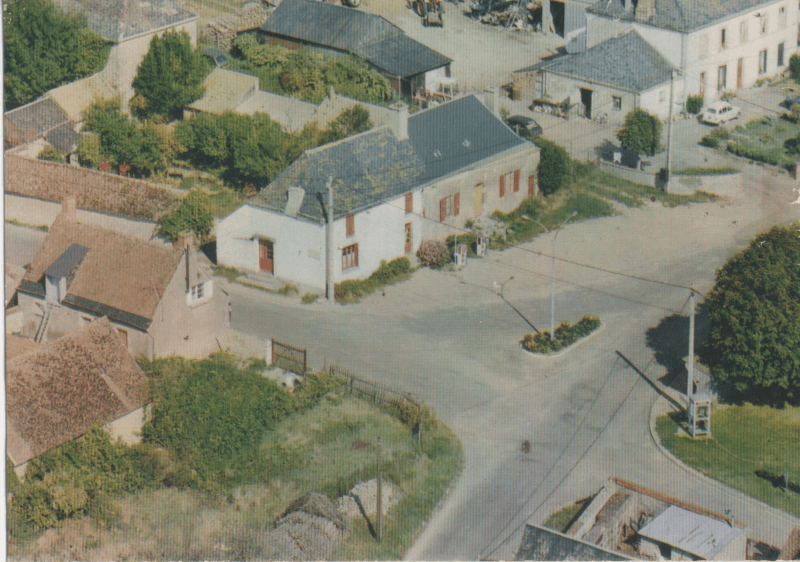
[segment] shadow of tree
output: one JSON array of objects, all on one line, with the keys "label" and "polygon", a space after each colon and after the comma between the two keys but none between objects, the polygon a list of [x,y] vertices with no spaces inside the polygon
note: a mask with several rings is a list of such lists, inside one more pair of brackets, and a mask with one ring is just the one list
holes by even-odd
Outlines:
[{"label": "shadow of tree", "polygon": [[763,469],[759,469],[754,472],[756,476],[768,481],[774,488],[779,488],[800,494],[800,485],[796,482],[787,479],[782,475],[777,475]]}]

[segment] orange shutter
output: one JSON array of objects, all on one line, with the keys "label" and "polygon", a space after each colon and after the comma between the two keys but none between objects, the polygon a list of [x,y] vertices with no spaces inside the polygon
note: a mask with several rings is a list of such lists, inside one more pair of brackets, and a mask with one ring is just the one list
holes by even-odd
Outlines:
[{"label": "orange shutter", "polygon": [[443,222],[446,216],[446,199],[444,198],[440,200],[440,222]]},{"label": "orange shutter", "polygon": [[355,244],[354,247],[354,262],[353,264],[354,266],[358,266],[358,259],[359,255],[358,248],[358,244]]},{"label": "orange shutter", "polygon": [[499,196],[502,198],[505,194],[505,176],[501,174],[499,180]]},{"label": "orange shutter", "polygon": [[460,193],[456,193],[453,197],[453,213],[454,217],[459,215]]},{"label": "orange shutter", "polygon": [[346,216],[346,236],[353,236],[355,232],[354,223],[354,215],[351,214]]},{"label": "orange shutter", "polygon": [[535,195],[535,175],[529,175],[528,182],[528,195],[531,196]]},{"label": "orange shutter", "polygon": [[513,191],[518,193],[519,189],[520,177],[520,170],[518,169],[514,171],[514,184]]},{"label": "orange shutter", "polygon": [[410,192],[405,194],[405,213],[407,214],[412,212],[413,208],[413,193]]}]

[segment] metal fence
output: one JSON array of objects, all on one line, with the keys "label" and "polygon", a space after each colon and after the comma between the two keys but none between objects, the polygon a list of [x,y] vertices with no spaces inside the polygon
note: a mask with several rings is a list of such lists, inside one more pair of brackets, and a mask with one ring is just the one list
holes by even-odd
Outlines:
[{"label": "metal fence", "polygon": [[272,342],[272,363],[276,366],[284,370],[290,371],[301,375],[305,375],[307,371],[307,353],[306,349],[298,348],[285,343],[274,340]]}]

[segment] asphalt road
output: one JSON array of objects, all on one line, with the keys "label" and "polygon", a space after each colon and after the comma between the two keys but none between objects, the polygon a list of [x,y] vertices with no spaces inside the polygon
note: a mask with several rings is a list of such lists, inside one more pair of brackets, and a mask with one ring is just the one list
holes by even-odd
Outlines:
[{"label": "asphalt road", "polygon": [[[455,430],[464,445],[466,464],[462,477],[407,556],[410,560],[512,558],[525,521],[542,522],[548,514],[569,502],[593,494],[609,476],[619,476],[721,512],[727,509],[751,527],[750,535],[780,546],[798,518],[777,516],[742,495],[693,475],[666,459],[651,440],[648,430],[649,409],[658,395],[650,382],[667,374],[663,356],[671,341],[686,334],[666,334],[648,348],[648,330],[661,326],[663,319],[682,312],[689,291],[569,264],[558,263],[557,320],[577,321],[585,313],[601,316],[605,329],[561,358],[535,358],[520,349],[518,342],[532,327],[549,328],[550,260],[534,252],[550,252],[549,240],[541,238],[525,246],[533,252],[513,250],[472,261],[460,272],[417,271],[412,279],[352,306],[307,305],[233,285],[234,328],[263,337],[273,337],[309,349],[312,366],[335,362],[363,376],[421,396]],[[789,205],[793,194],[786,176],[749,175],[745,181],[748,191],[739,201],[669,209],[652,204],[641,210],[624,210],[624,215],[568,226],[558,238],[557,254],[579,262],[705,291],[711,289],[715,269],[765,227],[797,218],[800,207]],[[515,276],[504,288],[505,301],[492,288],[493,281],[504,281]],[[529,455],[520,450],[524,439],[533,445]],[[679,360],[687,351],[680,350],[667,359]]]}]

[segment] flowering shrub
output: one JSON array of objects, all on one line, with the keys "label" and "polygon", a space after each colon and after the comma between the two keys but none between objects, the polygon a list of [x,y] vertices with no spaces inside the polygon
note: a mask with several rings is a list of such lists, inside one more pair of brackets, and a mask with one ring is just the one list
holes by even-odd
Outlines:
[{"label": "flowering shrub", "polygon": [[452,258],[448,249],[447,245],[443,242],[436,240],[423,240],[420,245],[417,255],[422,265],[433,267],[440,267],[450,262]]},{"label": "flowering shrub", "polygon": [[551,337],[550,331],[545,331],[534,334],[530,333],[523,338],[522,344],[525,349],[532,352],[547,354],[559,351],[580,339],[589,335],[600,326],[600,318],[595,316],[585,315],[580,321],[573,325],[566,321],[562,321],[554,330],[555,337]]}]

